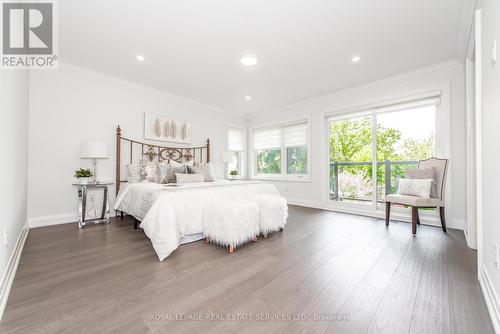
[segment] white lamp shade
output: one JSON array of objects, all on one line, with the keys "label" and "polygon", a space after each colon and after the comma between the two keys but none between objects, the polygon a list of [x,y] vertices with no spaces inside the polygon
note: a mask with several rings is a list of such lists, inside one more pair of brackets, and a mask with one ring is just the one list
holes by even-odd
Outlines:
[{"label": "white lamp shade", "polygon": [[80,143],[80,158],[85,159],[104,159],[108,158],[108,148],[106,143],[102,141],[91,140],[87,140]]},{"label": "white lamp shade", "polygon": [[230,151],[226,151],[222,153],[221,160],[224,163],[229,163],[233,161],[233,157],[231,152]]}]

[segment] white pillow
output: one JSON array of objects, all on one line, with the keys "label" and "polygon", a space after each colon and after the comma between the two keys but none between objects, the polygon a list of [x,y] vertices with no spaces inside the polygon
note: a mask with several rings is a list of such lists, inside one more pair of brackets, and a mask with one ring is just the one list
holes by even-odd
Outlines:
[{"label": "white pillow", "polygon": [[204,178],[205,182],[210,182],[215,181],[214,170],[213,165],[209,163],[205,163],[207,164],[198,164],[198,166],[188,166],[188,173],[191,174],[202,174]]},{"label": "white pillow", "polygon": [[433,180],[434,179],[407,179],[401,178],[399,181],[398,190],[398,194],[405,195],[420,196],[418,197],[430,198],[430,192]]},{"label": "white pillow", "polygon": [[176,182],[179,184],[185,183],[189,183],[204,182],[204,179],[203,174],[184,174],[176,173]]}]

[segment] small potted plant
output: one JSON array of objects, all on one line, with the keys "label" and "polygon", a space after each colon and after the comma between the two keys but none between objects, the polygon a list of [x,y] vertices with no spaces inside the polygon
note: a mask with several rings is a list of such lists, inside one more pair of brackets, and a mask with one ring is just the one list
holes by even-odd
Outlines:
[{"label": "small potted plant", "polygon": [[229,174],[230,175],[230,179],[234,179],[236,175],[237,177],[238,175],[238,171],[236,170],[231,170]]},{"label": "small potted plant", "polygon": [[80,169],[75,171],[74,177],[77,179],[80,184],[87,184],[92,176],[93,176],[93,172],[89,169],[85,169],[81,168]]}]

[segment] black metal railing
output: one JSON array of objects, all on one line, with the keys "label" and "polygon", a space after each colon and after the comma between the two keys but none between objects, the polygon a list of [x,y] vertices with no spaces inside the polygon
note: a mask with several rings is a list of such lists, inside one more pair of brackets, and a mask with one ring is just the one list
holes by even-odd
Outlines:
[{"label": "black metal railing", "polygon": [[[356,167],[366,167],[370,172],[372,167],[372,162],[330,162],[330,200],[351,200],[367,202],[372,201],[361,198],[353,198],[345,197],[339,198],[339,170],[342,169],[349,168],[352,170]],[[384,185],[384,195],[392,193],[393,186],[392,181],[394,175],[395,178],[404,176],[404,172],[401,168],[397,168],[393,174],[393,166],[406,167],[417,167],[419,162],[420,161],[393,161],[385,160],[387,161],[377,162],[377,173],[379,173],[379,168],[383,166],[383,178],[376,177],[378,181],[382,181]],[[379,189],[379,185],[377,185],[377,189]],[[380,201],[380,197],[376,200]],[[371,173],[369,177],[371,180]]]}]

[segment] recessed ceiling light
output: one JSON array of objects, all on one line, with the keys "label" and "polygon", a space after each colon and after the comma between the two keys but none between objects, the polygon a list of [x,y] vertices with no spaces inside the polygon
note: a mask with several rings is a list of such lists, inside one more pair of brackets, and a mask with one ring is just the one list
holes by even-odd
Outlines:
[{"label": "recessed ceiling light", "polygon": [[257,64],[258,60],[256,56],[251,54],[244,54],[240,60],[241,64],[247,66],[253,66]]},{"label": "recessed ceiling light", "polygon": [[354,63],[359,63],[361,59],[362,58],[358,55],[356,55],[352,57],[351,61]]},{"label": "recessed ceiling light", "polygon": [[142,55],[137,55],[136,57],[137,61],[142,62],[145,60],[144,56]]},{"label": "recessed ceiling light", "polygon": [[251,96],[247,95],[246,97],[245,95],[245,100],[249,101],[250,99],[251,101]]}]

